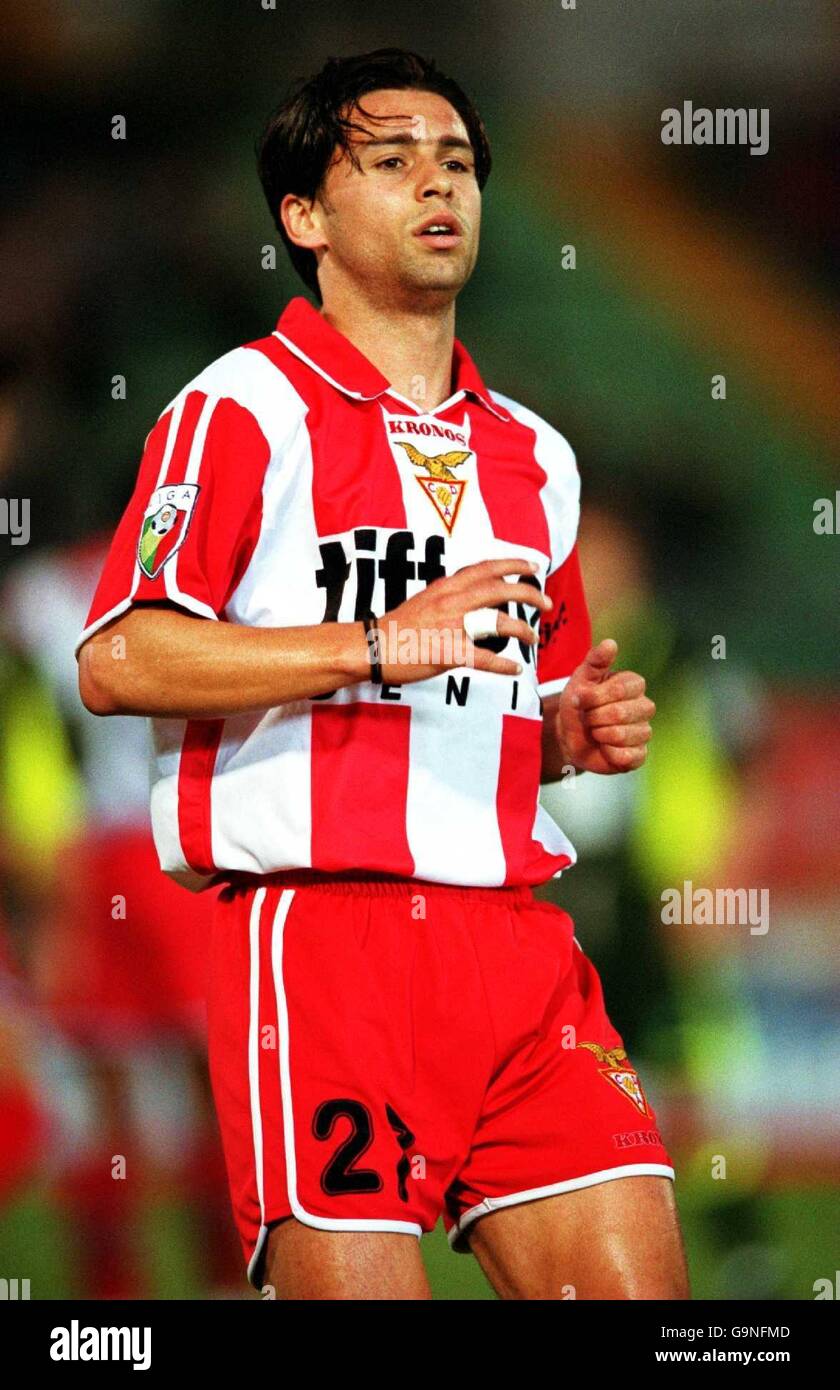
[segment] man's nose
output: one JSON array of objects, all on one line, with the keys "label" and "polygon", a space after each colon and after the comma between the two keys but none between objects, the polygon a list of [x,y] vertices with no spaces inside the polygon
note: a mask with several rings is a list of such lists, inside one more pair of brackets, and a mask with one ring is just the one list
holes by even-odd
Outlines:
[{"label": "man's nose", "polygon": [[422,197],[427,198],[438,193],[448,197],[452,190],[452,176],[435,161],[431,156],[422,166],[418,174],[418,187]]}]

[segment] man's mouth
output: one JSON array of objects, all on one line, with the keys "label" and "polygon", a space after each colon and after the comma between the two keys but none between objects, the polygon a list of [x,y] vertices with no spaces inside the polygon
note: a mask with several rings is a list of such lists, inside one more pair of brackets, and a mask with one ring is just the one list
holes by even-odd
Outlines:
[{"label": "man's mouth", "polygon": [[415,233],[417,237],[421,238],[434,247],[444,249],[457,245],[461,238],[460,226],[456,218],[446,214],[429,217]]}]

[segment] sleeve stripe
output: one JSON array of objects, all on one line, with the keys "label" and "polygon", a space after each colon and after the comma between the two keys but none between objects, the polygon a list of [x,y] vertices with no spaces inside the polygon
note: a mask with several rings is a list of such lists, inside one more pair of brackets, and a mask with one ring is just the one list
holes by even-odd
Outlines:
[{"label": "sleeve stripe", "polygon": [[[203,458],[208,431],[211,419],[218,403],[218,398],[206,396],[203,400],[193,433],[183,482],[197,483]],[[215,618],[216,615],[210,607],[199,600],[192,599],[181,590],[178,581],[178,567],[181,556],[180,550],[173,557],[169,566],[164,566],[163,575],[167,596],[173,601],[195,610],[195,604],[204,612]]]},{"label": "sleeve stripe", "polygon": [[179,430],[185,401],[181,398],[173,405],[168,421],[166,442],[163,452],[154,491],[163,486],[167,473]]},{"label": "sleeve stripe", "polygon": [[[171,402],[147,436],[135,487],[116,529],[76,651],[95,633],[140,601],[167,602],[194,616],[217,621],[249,564],[262,524],[262,488],[271,457],[271,446],[254,413],[220,389],[202,389],[190,385]],[[144,572],[137,554],[145,520],[156,504],[156,492],[181,486],[191,493],[182,501],[187,514],[181,534],[176,533],[169,555],[162,551],[153,576]],[[287,422],[286,401],[278,402],[278,418]],[[222,379],[212,385],[225,388]]]},{"label": "sleeve stripe", "polygon": [[195,481],[187,476],[198,426],[208,399],[204,392],[188,391],[173,405],[173,416],[161,470],[158,486]]},{"label": "sleeve stripe", "polygon": [[184,480],[187,484],[197,482],[203,457],[206,438],[211,419],[218,403],[218,398],[206,397],[195,427],[192,443],[190,450],[186,473]]}]

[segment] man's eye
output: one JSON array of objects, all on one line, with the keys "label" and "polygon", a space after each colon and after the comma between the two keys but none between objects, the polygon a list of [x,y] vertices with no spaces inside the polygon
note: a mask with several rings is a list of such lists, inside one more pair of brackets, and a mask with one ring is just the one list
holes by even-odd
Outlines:
[{"label": "man's eye", "polygon": [[401,157],[393,156],[379,162],[376,167],[382,168],[388,165],[398,164],[402,162]]},{"label": "man's eye", "polygon": [[446,160],[446,164],[456,164],[460,170],[465,172],[469,172],[469,166],[462,161],[457,159]]}]

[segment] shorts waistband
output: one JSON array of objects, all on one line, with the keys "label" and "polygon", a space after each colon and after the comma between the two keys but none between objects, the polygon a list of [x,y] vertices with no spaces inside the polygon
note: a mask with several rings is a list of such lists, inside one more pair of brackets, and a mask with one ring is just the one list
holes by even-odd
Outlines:
[{"label": "shorts waistband", "polygon": [[515,885],[494,887],[448,884],[413,878],[355,870],[332,874],[321,871],[304,869],[291,869],[265,875],[241,873],[226,874],[220,883],[223,889],[246,889],[271,886],[313,889],[321,892],[376,896],[416,894],[435,895],[461,895],[469,901],[492,901],[511,905],[529,903],[534,900],[531,886]]}]

